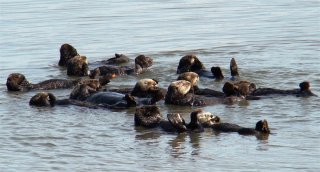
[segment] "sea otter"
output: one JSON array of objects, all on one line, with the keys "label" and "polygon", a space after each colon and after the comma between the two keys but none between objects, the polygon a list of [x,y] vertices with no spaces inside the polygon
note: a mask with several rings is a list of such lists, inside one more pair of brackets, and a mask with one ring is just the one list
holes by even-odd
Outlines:
[{"label": "sea otter", "polygon": [[[65,89],[72,88],[76,85],[81,82],[90,82],[95,80],[85,79],[78,79],[74,80],[62,79],[51,79],[43,81],[39,83],[35,84],[30,83],[23,74],[19,73],[13,73],[8,76],[6,84],[8,91],[28,91],[34,89],[42,90],[59,89]],[[104,85],[110,82],[110,79],[106,77],[99,79],[100,85]]]},{"label": "sea otter", "polygon": [[73,105],[86,107],[93,108],[97,108],[100,106],[89,102],[82,101],[71,99],[64,99],[58,100],[54,95],[54,94],[46,92],[39,92],[30,99],[29,104],[30,106],[45,107],[52,107],[56,105]]},{"label": "sea otter", "polygon": [[210,127],[215,131],[220,132],[238,132],[239,134],[246,135],[266,134],[268,134],[270,133],[270,129],[269,129],[267,120],[261,120],[257,122],[255,128],[248,128],[240,126],[236,124],[228,123],[222,123],[222,122],[214,124]]},{"label": "sea otter", "polygon": [[203,127],[209,127],[213,125],[218,122],[219,118],[218,118],[210,113],[211,112],[206,112],[202,110],[197,110],[193,111],[190,115],[191,122],[187,125],[184,120],[180,114],[178,113],[173,113],[167,114],[167,116],[168,120],[165,120],[160,112],[160,109],[156,106],[143,106],[136,109],[134,117],[135,125],[138,126],[142,126],[148,128],[160,127],[161,128],[165,131],[170,132],[179,132],[192,131],[196,131],[200,132],[203,131]]},{"label": "sea otter", "polygon": [[299,83],[299,89],[290,89],[286,90],[271,88],[260,88],[256,89],[249,94],[251,96],[259,96],[259,97],[263,96],[280,95],[294,95],[298,97],[302,97],[317,96],[317,95],[311,92],[310,87],[310,82],[306,81]]},{"label": "sea otter", "polygon": [[[155,104],[157,102],[163,99],[164,97],[161,91],[155,92],[154,93],[151,98],[139,98],[135,97],[130,94],[124,94],[113,92],[99,92],[100,87],[99,83],[79,83],[73,89],[68,100],[67,99],[58,101],[57,102],[61,104],[64,102],[66,104],[70,104],[82,106],[88,105],[90,107],[94,106],[95,107],[100,107],[112,109],[121,109],[128,108],[134,106]],[[56,99],[52,99],[53,95],[51,93],[51,99],[54,102],[48,103],[46,98],[50,98],[50,94],[46,93],[39,93],[30,100],[30,105],[39,106],[51,106],[55,105]],[[35,98],[38,101],[34,101]]]},{"label": "sea otter", "polygon": [[118,64],[128,63],[130,60],[126,55],[122,54],[115,53],[115,56],[106,60],[101,61],[102,64],[113,65],[120,65]]},{"label": "sea otter", "polygon": [[128,66],[119,66],[111,65],[101,66],[94,69],[90,71],[90,78],[95,78],[99,76],[109,75],[113,75],[120,76],[126,74],[130,75],[133,74],[140,74],[142,73],[150,67],[153,63],[153,59],[144,55],[140,55],[135,58],[135,63],[134,67]]},{"label": "sea otter", "polygon": [[51,93],[45,92],[42,92],[38,93],[30,99],[29,103],[31,106],[48,107],[58,105],[73,105],[87,107],[92,108],[96,108],[119,109],[125,109],[136,106],[143,105],[148,105],[155,104],[158,100],[155,99],[161,99],[161,97],[147,98],[136,98],[127,93],[126,95],[122,94],[113,92],[106,92],[90,93],[88,94],[92,94],[85,99],[86,100],[81,100],[82,96],[78,96],[81,98],[79,99],[71,99],[73,98],[57,100],[55,96]]},{"label": "sea otter", "polygon": [[122,94],[126,94],[130,93],[132,96],[144,98],[149,98],[153,96],[154,93],[159,94],[159,90],[161,92],[163,96],[166,94],[166,90],[158,87],[158,81],[154,79],[145,78],[138,81],[133,88],[126,88],[114,89],[110,89],[106,90],[106,91],[122,93]]},{"label": "sea otter", "polygon": [[237,81],[239,82],[232,83],[228,81],[224,84],[223,88],[223,92],[224,92],[226,96],[240,96],[246,97],[254,91],[256,90],[256,86],[255,84],[248,81],[243,80],[241,81]]},{"label": "sea otter", "polygon": [[79,55],[77,51],[74,47],[69,44],[63,44],[60,49],[60,55],[59,66],[67,67],[67,75],[72,76],[87,76],[89,71],[87,58],[88,57]]},{"label": "sea otter", "polygon": [[224,95],[224,93],[223,92],[210,89],[206,88],[202,89],[198,87],[197,83],[199,82],[199,75],[197,73],[193,72],[184,72],[178,76],[177,80],[184,80],[189,81],[192,85],[192,89],[194,90],[194,94],[199,95],[215,97],[223,97]]},{"label": "sea otter", "polygon": [[210,97],[199,95],[195,95],[193,90],[190,88],[192,88],[192,84],[188,81],[184,80],[179,80],[171,83],[168,88],[165,98],[165,102],[166,104],[170,104],[184,106],[201,106],[217,104],[225,103],[226,104],[233,104],[233,103],[241,101],[241,99],[237,97]]},{"label": "sea otter", "polygon": [[[214,78],[218,80],[222,80],[224,77],[223,75],[220,67],[213,67],[212,66],[211,71],[207,71],[205,67],[201,61],[194,55],[188,55],[184,56],[180,59],[179,64],[177,68],[177,74],[180,74],[186,72],[194,72],[202,76],[210,78]],[[230,63],[230,67],[232,79],[237,76],[239,75],[238,70],[237,64],[234,58],[232,58]]]}]

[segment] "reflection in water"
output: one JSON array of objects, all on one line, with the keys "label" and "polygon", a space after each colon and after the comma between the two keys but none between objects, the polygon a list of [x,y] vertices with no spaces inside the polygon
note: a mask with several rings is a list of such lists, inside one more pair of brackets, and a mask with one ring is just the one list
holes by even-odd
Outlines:
[{"label": "reflection in water", "polygon": [[162,134],[157,131],[152,129],[146,129],[142,127],[136,126],[134,128],[137,134],[136,133],[135,139],[138,140],[147,140],[158,139],[160,136]]},{"label": "reflection in water", "polygon": [[[168,142],[169,146],[171,146],[170,151],[171,156],[175,157],[173,158],[178,158],[182,155],[186,154],[186,153],[190,152],[191,155],[199,155],[200,149],[200,143],[201,133],[193,133],[195,132],[188,133],[184,132],[186,133],[179,133],[176,138]],[[189,136],[189,142],[191,145],[191,149],[189,152],[186,148],[189,146],[184,144],[186,141],[186,137]]]}]

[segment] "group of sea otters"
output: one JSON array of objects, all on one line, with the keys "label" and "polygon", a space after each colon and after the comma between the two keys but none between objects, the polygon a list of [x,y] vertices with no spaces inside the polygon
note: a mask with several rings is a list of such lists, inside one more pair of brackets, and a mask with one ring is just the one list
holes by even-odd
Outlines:
[{"label": "group of sea otters", "polygon": [[238,80],[239,76],[237,63],[233,57],[230,64],[231,77],[225,83],[221,91],[205,88],[198,88],[199,77],[210,78],[220,81],[224,81],[224,76],[220,67],[212,67],[210,71],[206,69],[202,62],[194,55],[186,55],[180,59],[177,69],[178,79],[172,82],[167,89],[158,87],[158,80],[148,78],[139,80],[133,88],[103,89],[113,78],[125,75],[138,75],[146,71],[153,63],[153,59],[143,55],[136,56],[133,66],[123,66],[131,60],[123,54],[115,54],[115,57],[94,63],[103,65],[89,71],[87,57],[78,54],[77,50],[69,44],[63,44],[60,49],[60,55],[59,66],[67,68],[67,76],[76,76],[79,78],[74,80],[62,79],[51,79],[35,84],[30,83],[23,74],[17,73],[13,73],[8,76],[6,84],[8,91],[48,90],[53,89],[72,89],[69,98],[58,100],[52,93],[46,92],[40,92],[31,98],[29,104],[32,106],[40,106],[51,107],[57,105],[74,105],[92,108],[125,109],[132,107],[136,107],[134,118],[135,125],[147,128],[153,128],[158,127],[168,132],[202,132],[206,128],[211,128],[215,131],[220,132],[237,132],[244,135],[268,135],[270,131],[267,120],[261,120],[257,122],[255,128],[248,128],[240,126],[236,124],[222,122],[221,118],[201,109],[195,110],[190,114],[190,122],[186,123],[180,113],[171,113],[167,114],[167,120],[162,116],[160,109],[156,104],[163,99],[165,104],[170,104],[180,106],[185,106],[202,107],[207,105],[222,104],[231,104],[246,100],[256,100],[273,95],[281,96],[290,95],[301,97],[313,96],[317,96],[310,91],[310,83],[305,81],[299,84],[300,89],[257,88],[255,84],[248,81]]}]

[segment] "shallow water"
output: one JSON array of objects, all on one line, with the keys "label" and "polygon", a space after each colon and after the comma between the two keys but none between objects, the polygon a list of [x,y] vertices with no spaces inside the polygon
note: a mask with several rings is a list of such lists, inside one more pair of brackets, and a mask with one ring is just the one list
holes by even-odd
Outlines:
[{"label": "shallow water", "polygon": [[[219,65],[225,74],[229,75],[228,67],[231,57],[235,57],[239,66],[241,78],[254,82],[260,87],[297,88],[299,82],[306,80],[311,82],[313,92],[320,95],[320,1],[315,0],[295,1],[290,0],[278,1],[255,1],[251,0],[233,1],[217,1],[201,0],[179,1],[174,0],[162,1],[132,1],[124,0],[111,2],[99,1],[28,1],[20,0],[4,1],[0,0],[0,51],[1,57],[0,92],[0,171],[170,171],[294,171],[320,171],[320,136],[319,97],[301,98],[291,96],[252,101],[247,105],[215,105],[201,108],[220,116],[226,122],[230,122],[249,127],[254,125],[259,119],[268,119],[272,132],[267,140],[230,133],[216,134],[210,130],[199,134],[168,134],[156,129],[146,130],[134,126],[133,118],[134,110],[114,111],[76,107],[35,108],[28,105],[29,99],[39,91],[20,93],[7,92],[5,84],[7,76],[14,71],[25,74],[28,80],[36,83],[43,80],[54,78],[67,78],[65,69],[58,68],[59,49],[62,43],[71,43],[79,53],[88,57],[90,63],[112,57],[115,52],[127,54],[132,60],[139,54],[144,54],[153,58],[155,63],[147,72],[140,76],[126,76],[113,80],[108,87],[133,86],[138,79],[149,77],[158,79],[160,86],[166,88],[177,76],[175,72],[179,59],[185,54],[195,53],[207,67]],[[159,103],[163,115],[169,112],[182,112],[187,120],[190,112],[195,108],[172,107]],[[201,77],[200,87],[221,90],[223,83]],[[56,90],[50,91],[60,98],[68,97],[70,90]]]}]

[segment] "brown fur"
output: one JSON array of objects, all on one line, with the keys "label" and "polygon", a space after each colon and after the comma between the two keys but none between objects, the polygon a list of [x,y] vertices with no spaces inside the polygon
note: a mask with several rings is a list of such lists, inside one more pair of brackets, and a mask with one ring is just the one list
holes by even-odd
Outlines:
[{"label": "brown fur", "polygon": [[202,63],[198,58],[197,56],[193,55],[186,55],[180,59],[179,64],[177,68],[177,74],[180,74],[186,72],[195,72],[202,69],[205,69],[204,65]]},{"label": "brown fur", "polygon": [[77,51],[74,47],[69,44],[63,44],[60,48],[60,59],[58,64],[60,65],[58,66],[67,66],[67,62],[72,58],[78,55]]},{"label": "brown fur", "polygon": [[88,65],[87,58],[84,56],[75,56],[68,61],[67,66],[67,75],[72,76],[87,76],[88,74]]}]

